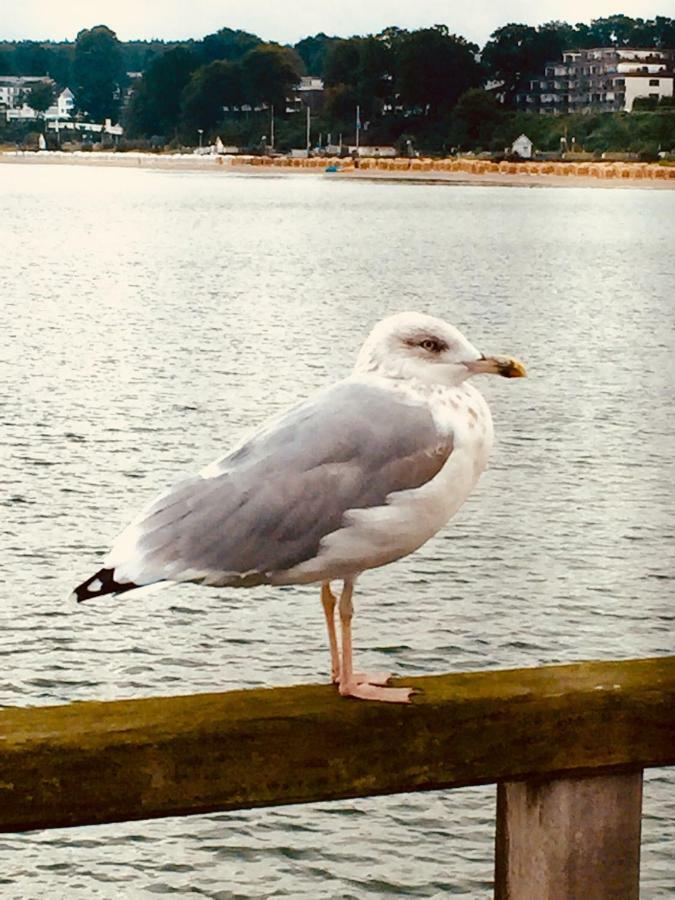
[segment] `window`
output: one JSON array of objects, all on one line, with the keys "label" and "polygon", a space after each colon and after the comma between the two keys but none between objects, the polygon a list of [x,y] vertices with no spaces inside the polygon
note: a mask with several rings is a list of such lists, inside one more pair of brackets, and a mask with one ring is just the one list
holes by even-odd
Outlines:
[{"label": "window", "polygon": [[650,79],[649,82],[649,86],[654,86],[659,87],[660,83],[659,79]]}]

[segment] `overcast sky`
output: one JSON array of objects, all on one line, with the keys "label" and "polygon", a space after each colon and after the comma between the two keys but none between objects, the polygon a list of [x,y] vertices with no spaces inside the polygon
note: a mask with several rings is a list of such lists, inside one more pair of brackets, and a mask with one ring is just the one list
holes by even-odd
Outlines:
[{"label": "overcast sky", "polygon": [[634,17],[652,18],[656,15],[673,15],[672,0],[653,3],[646,0],[478,0],[471,2],[444,0],[14,0],[0,0],[0,39],[72,40],[80,29],[103,23],[113,29],[121,40],[160,38],[166,39],[199,38],[224,26],[248,30],[266,39],[293,44],[302,37],[322,31],[341,36],[376,33],[390,24],[405,28],[422,27],[438,23],[446,24],[452,31],[482,45],[494,29],[508,22],[523,22],[535,25],[555,19],[577,22],[621,12]]}]

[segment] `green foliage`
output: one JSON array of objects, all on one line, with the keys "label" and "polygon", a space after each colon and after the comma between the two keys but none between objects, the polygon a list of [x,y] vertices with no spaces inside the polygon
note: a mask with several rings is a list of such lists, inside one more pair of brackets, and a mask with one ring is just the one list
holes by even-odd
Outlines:
[{"label": "green foliage", "polygon": [[356,104],[360,105],[362,118],[365,122],[380,114],[391,88],[392,50],[383,40],[371,36],[364,38],[354,38],[334,42],[327,53],[324,68],[324,83],[329,89],[327,101],[331,115],[339,119],[353,119]]},{"label": "green foliage", "polygon": [[303,61],[308,75],[320,77],[323,76],[325,64],[328,53],[332,46],[340,40],[335,37],[330,37],[322,32],[313,36],[309,36],[299,41],[294,48]]},{"label": "green foliage", "polygon": [[16,74],[14,66],[14,53],[7,50],[0,50],[0,73],[7,75],[12,75]]},{"label": "green foliage", "polygon": [[96,26],[94,29],[81,31],[76,38],[73,66],[74,92],[78,109],[91,117],[94,121],[102,121],[107,117],[116,118],[119,107],[121,92],[125,77],[125,72],[120,44],[114,32],[105,26]]},{"label": "green foliage", "polygon": [[248,52],[241,61],[241,79],[243,95],[246,103],[254,106],[263,103],[274,105],[280,114],[285,113],[287,95],[299,81],[301,61],[292,49],[273,44],[261,44]]},{"label": "green foliage", "polygon": [[225,106],[239,106],[243,101],[241,67],[237,64],[224,61],[215,61],[195,70],[182,95],[180,127],[182,132],[189,141],[194,142],[196,132],[201,128],[208,135],[223,118]]},{"label": "green foliage", "polygon": [[354,89],[342,84],[337,84],[326,89],[324,101],[324,114],[328,120],[336,125],[343,123],[349,123],[349,127],[353,128],[356,103],[356,94]]},{"label": "green foliage", "polygon": [[244,31],[227,28],[222,28],[217,32],[205,36],[201,42],[199,49],[200,54],[204,62],[209,62],[219,60],[226,60],[232,62],[239,61],[250,51],[263,43],[262,39],[256,35]]},{"label": "green foliage", "polygon": [[646,143],[638,152],[638,160],[644,162],[657,162],[659,159],[659,145],[655,143]]},{"label": "green foliage", "polygon": [[633,103],[633,111],[652,111],[657,109],[659,97],[636,97]]},{"label": "green foliage", "polygon": [[43,75],[47,74],[49,65],[49,51],[38,42],[30,41],[21,41],[15,46],[13,66],[17,74],[22,75]]},{"label": "green foliage", "polygon": [[452,115],[449,132],[449,140],[452,145],[459,148],[484,149],[491,149],[494,141],[495,133],[501,126],[505,117],[505,111],[494,95],[481,89],[473,89],[469,90],[460,97]]},{"label": "green foliage", "polygon": [[39,141],[41,136],[40,132],[34,131],[28,131],[24,137],[21,146],[27,150],[39,150]]},{"label": "green foliage", "polygon": [[326,54],[323,77],[325,85],[330,88],[339,85],[348,86],[355,90],[357,79],[357,74],[359,66],[360,39],[354,38],[346,40],[340,40],[331,45]]},{"label": "green foliage", "polygon": [[396,86],[402,103],[432,117],[437,117],[448,111],[465,91],[481,84],[482,73],[476,58],[478,47],[455,35],[450,35],[444,25],[401,34],[394,43],[395,71]]},{"label": "green foliage", "polygon": [[0,50],[0,74],[21,75],[50,75],[60,86],[65,86],[69,83],[74,48],[74,44],[59,44],[48,42],[21,41],[16,43],[5,43]]},{"label": "green foliage", "polygon": [[38,113],[44,113],[52,104],[54,100],[54,90],[50,83],[38,83],[32,87],[27,97],[27,104]]},{"label": "green foliage", "polygon": [[0,118],[0,144],[8,144],[21,145],[28,134],[34,132],[36,122],[28,120],[12,120],[5,122]]},{"label": "green foliage", "polygon": [[181,96],[193,73],[199,64],[199,59],[195,52],[178,47],[155,58],[134,90],[124,121],[125,128],[131,137],[146,135],[173,135],[177,126],[181,105]]},{"label": "green foliage", "polygon": [[47,69],[48,73],[62,88],[70,86],[74,53],[74,47],[70,46],[63,46],[50,49]]}]

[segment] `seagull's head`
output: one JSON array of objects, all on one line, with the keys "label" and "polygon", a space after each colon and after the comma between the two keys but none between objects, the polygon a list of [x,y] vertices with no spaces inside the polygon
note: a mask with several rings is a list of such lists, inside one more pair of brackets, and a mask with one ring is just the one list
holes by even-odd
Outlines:
[{"label": "seagull's head", "polygon": [[458,385],[474,374],[496,374],[510,378],[526,376],[524,365],[513,358],[501,356],[486,356],[478,351],[457,328],[440,319],[418,312],[403,312],[385,318],[375,326],[363,345],[356,362],[355,371],[377,373],[390,377],[415,380],[430,384]]}]

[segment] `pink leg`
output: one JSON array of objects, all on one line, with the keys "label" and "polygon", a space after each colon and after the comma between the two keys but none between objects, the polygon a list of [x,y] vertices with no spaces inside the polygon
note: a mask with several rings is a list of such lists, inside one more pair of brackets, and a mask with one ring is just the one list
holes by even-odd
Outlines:
[{"label": "pink leg", "polygon": [[409,703],[412,689],[406,688],[392,688],[384,687],[371,683],[361,682],[358,675],[353,672],[351,623],[353,615],[352,595],[353,591],[353,582],[345,579],[339,603],[339,610],[342,634],[342,655],[339,680],[339,690],[341,695],[363,699],[399,703]]},{"label": "pink leg", "polygon": [[[331,657],[331,681],[336,684],[340,682],[340,659],[335,624],[334,612],[337,601],[328,582],[323,582],[321,589],[321,599],[326,621]],[[387,672],[353,673],[353,678],[358,684],[366,683],[383,686],[387,684],[392,676]]]},{"label": "pink leg", "polygon": [[323,582],[321,588],[321,600],[326,620],[329,644],[331,656],[331,679],[333,683],[337,683],[339,679],[340,667],[340,661],[334,616],[334,612],[337,601],[331,590],[329,582]]}]

